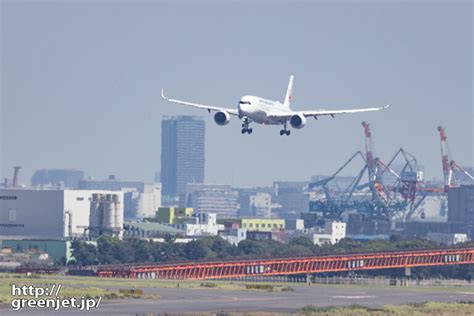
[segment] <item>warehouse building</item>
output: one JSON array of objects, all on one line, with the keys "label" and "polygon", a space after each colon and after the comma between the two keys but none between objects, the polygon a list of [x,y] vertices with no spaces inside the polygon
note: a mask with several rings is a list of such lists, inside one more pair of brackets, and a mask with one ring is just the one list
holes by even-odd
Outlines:
[{"label": "warehouse building", "polygon": [[104,231],[108,229],[114,234],[119,235],[122,229],[123,217],[123,192],[119,191],[66,190],[34,190],[12,189],[1,189],[0,194],[0,238],[6,238],[10,237],[36,239],[63,239],[88,237],[91,218],[91,202],[94,194],[102,197],[107,201],[106,205],[98,204],[93,217],[97,222],[104,223]]},{"label": "warehouse building", "polygon": [[474,224],[474,185],[461,185],[460,187],[454,188],[450,188],[448,192],[448,223],[457,223]]},{"label": "warehouse building", "polygon": [[0,241],[0,249],[10,248],[12,251],[12,253],[25,253],[30,251],[35,250],[41,253],[46,253],[55,261],[59,261],[68,262],[73,258],[72,256],[71,241],[67,240],[52,240],[44,239],[40,240],[32,239],[5,239]]}]

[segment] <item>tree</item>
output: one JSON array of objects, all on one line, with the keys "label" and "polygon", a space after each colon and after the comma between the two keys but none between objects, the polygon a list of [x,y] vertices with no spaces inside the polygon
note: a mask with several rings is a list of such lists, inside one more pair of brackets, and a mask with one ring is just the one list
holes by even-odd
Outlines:
[{"label": "tree", "polygon": [[314,245],[312,241],[307,237],[303,236],[292,239],[289,243],[289,245],[300,245],[309,248],[313,248]]},{"label": "tree", "polygon": [[114,244],[120,240],[114,238],[103,236],[101,236],[97,241],[98,257],[99,263],[104,264],[109,264],[118,263],[120,262],[115,262],[114,255],[115,249]]},{"label": "tree", "polygon": [[262,244],[256,241],[250,240],[244,240],[239,243],[238,247],[245,256],[256,257],[265,255],[265,250]]},{"label": "tree", "polygon": [[220,237],[208,237],[211,242],[210,246],[211,250],[215,253],[218,258],[223,258],[234,257],[239,255],[239,251],[238,247],[232,245],[226,240]]},{"label": "tree", "polygon": [[87,243],[82,241],[74,240],[71,245],[72,251],[72,255],[75,259],[76,263],[80,265],[90,265],[97,264],[98,260],[98,255],[97,248],[92,244]]},{"label": "tree", "polygon": [[197,240],[189,242],[188,242],[185,247],[184,252],[186,259],[193,260],[197,260],[211,258],[216,256],[216,255],[209,247],[205,240]]},{"label": "tree", "polygon": [[151,242],[146,240],[134,239],[130,239],[129,242],[131,244],[133,251],[134,262],[142,263],[146,262],[150,262],[154,261],[153,258],[153,247]]},{"label": "tree", "polygon": [[307,257],[309,257],[313,255],[313,249],[299,244],[291,244],[286,247],[285,248],[285,256]]}]

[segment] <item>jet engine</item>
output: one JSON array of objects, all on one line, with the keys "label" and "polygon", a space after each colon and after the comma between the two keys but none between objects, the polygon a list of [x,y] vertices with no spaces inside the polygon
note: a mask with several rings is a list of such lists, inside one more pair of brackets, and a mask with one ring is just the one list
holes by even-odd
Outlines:
[{"label": "jet engine", "polygon": [[297,115],[293,115],[290,119],[290,123],[292,127],[298,129],[303,128],[306,124],[307,120],[306,119],[303,115],[299,114],[295,114]]},{"label": "jet engine", "polygon": [[217,124],[222,126],[228,124],[230,121],[230,114],[224,111],[219,111],[214,115],[214,119],[216,123]]}]

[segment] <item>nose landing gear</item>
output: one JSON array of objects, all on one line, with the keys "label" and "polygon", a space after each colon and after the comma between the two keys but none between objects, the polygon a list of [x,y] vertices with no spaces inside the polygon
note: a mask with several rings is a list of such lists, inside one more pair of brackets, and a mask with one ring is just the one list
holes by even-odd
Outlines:
[{"label": "nose landing gear", "polygon": [[250,120],[246,117],[244,117],[243,120],[241,133],[243,134],[247,133],[250,134],[254,131],[253,130],[252,128],[249,128]]}]

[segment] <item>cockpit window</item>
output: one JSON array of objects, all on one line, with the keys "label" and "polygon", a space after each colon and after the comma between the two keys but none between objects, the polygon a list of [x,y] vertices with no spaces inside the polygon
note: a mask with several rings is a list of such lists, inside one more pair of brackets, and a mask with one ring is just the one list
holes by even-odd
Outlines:
[{"label": "cockpit window", "polygon": [[240,101],[239,104],[246,104],[250,105],[252,104],[248,101]]}]

